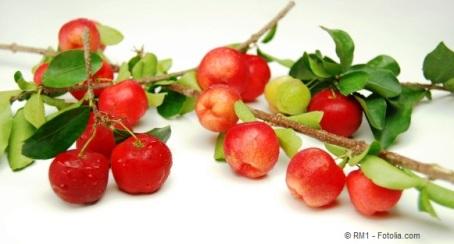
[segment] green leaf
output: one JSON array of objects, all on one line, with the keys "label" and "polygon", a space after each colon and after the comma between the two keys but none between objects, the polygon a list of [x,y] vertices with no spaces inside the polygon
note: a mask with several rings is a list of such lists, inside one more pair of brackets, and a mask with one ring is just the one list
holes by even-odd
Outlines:
[{"label": "green leaf", "polygon": [[[43,80],[43,84],[48,87],[61,88],[65,87],[69,87],[81,82],[87,80],[87,73],[85,68],[85,64],[84,55],[82,50],[70,50],[68,51],[62,52],[55,56],[49,65],[48,69],[44,75]],[[92,73],[94,74],[100,69],[102,64],[102,60],[100,56],[95,53],[91,53],[91,65]]]},{"label": "green leaf", "polygon": [[138,79],[149,78],[155,76],[157,71],[157,67],[158,61],[156,56],[152,53],[147,53],[135,64],[132,70],[132,75],[134,79]]},{"label": "green leaf", "polygon": [[196,78],[196,72],[194,71],[189,71],[182,75],[177,81],[177,83],[178,83],[196,90],[199,91],[201,91],[200,86],[199,88],[198,82]]},{"label": "green leaf", "polygon": [[[148,134],[159,139],[164,142],[167,142],[171,135],[171,127],[169,126],[164,126],[166,127],[158,128],[154,128],[148,131],[143,133],[144,134]],[[123,130],[115,129],[114,132],[113,130],[116,144],[120,143],[130,137],[132,135],[128,132]]]},{"label": "green leaf", "polygon": [[295,62],[293,60],[289,59],[281,59],[271,55],[264,52],[259,48],[257,48],[257,55],[263,58],[268,62],[275,62],[285,67],[290,68],[294,65]]},{"label": "green leaf", "polygon": [[367,97],[368,98],[363,98],[359,96],[355,96],[356,99],[360,104],[366,116],[371,127],[381,130],[385,127],[386,117],[387,104],[385,99],[383,97],[372,94]]},{"label": "green leaf", "polygon": [[13,124],[13,117],[9,101],[9,96],[0,96],[0,159],[8,146],[9,138]]},{"label": "green leaf", "polygon": [[382,159],[376,156],[370,155],[366,155],[360,164],[362,172],[370,179],[376,184],[385,188],[399,190],[422,186],[426,183],[420,178],[406,173],[400,169],[394,166]]},{"label": "green leaf", "polygon": [[186,97],[186,100],[184,102],[180,112],[179,115],[183,115],[190,112],[194,111],[196,103],[196,98],[194,97]]},{"label": "green leaf", "polygon": [[146,95],[147,95],[148,103],[149,107],[153,107],[154,108],[160,106],[164,101],[164,99],[167,93],[151,93],[147,92]]},{"label": "green leaf", "polygon": [[225,134],[223,133],[219,133],[216,139],[215,150],[214,155],[214,159],[219,162],[225,162],[224,148],[224,144]]},{"label": "green leaf", "polygon": [[55,98],[43,95],[41,95],[41,97],[44,103],[55,107],[59,110],[65,109],[66,108],[74,104],[75,103],[67,103],[66,100],[62,99]]},{"label": "green leaf", "polygon": [[402,89],[400,84],[398,80],[393,73],[387,70],[381,69],[361,69],[367,72],[369,76],[368,83],[367,81],[366,88],[369,90],[382,96],[386,98],[395,97],[400,95]]},{"label": "green leaf", "polygon": [[27,157],[22,154],[21,150],[25,140],[31,136],[35,132],[35,128],[26,120],[24,115],[23,108],[17,111],[15,116],[13,120],[13,125],[11,130],[11,134],[9,139],[8,152],[8,159],[10,167],[14,171],[22,169],[26,167],[32,163],[33,159]]},{"label": "green leaf", "polygon": [[32,82],[28,82],[24,79],[22,74],[20,71],[16,71],[14,75],[14,78],[20,89],[24,91],[34,91],[37,89],[36,85]]},{"label": "green leaf", "polygon": [[322,119],[323,115],[323,112],[319,111],[311,111],[313,112],[308,112],[292,116],[286,117],[289,119],[297,122],[307,127],[313,128],[316,129],[320,129],[320,123]]},{"label": "green leaf", "polygon": [[392,145],[398,136],[399,135],[404,132],[407,131],[410,125],[411,121],[412,108],[404,107],[397,108],[389,107],[388,110],[384,127],[382,130],[374,129],[376,128],[371,127],[373,133],[375,137],[380,143],[383,148],[387,148]]},{"label": "green leaf", "polygon": [[181,115],[182,110],[185,103],[187,99],[186,96],[183,95],[173,91],[168,90],[164,90],[161,92],[166,92],[167,94],[164,98],[164,99],[163,103],[159,106],[157,108],[158,113],[163,117],[167,119],[170,119],[177,116]]},{"label": "green leaf", "polygon": [[429,80],[433,83],[444,83],[454,77],[454,52],[447,47],[443,42],[440,42],[436,48],[430,53],[425,57],[423,64],[423,70],[425,78]]},{"label": "green leaf", "polygon": [[129,79],[131,76],[131,74],[129,70],[129,66],[128,63],[124,62],[125,63],[122,63],[119,69],[118,76],[117,74],[116,82],[118,82]]},{"label": "green leaf", "polygon": [[81,104],[85,101],[81,100],[75,103],[69,103],[68,106],[65,107],[60,109],[60,110],[51,114],[46,117],[46,120],[49,121],[61,114],[65,112],[73,109],[78,108],[83,105]]},{"label": "green leaf", "polygon": [[128,62],[128,68],[131,73],[134,67],[137,63],[138,62],[141,60],[142,56],[141,57],[138,53],[137,55],[131,58]]},{"label": "green leaf", "polygon": [[425,212],[429,214],[433,217],[438,218],[438,217],[430,201],[430,198],[425,188],[421,188],[418,200],[418,207],[419,211]]},{"label": "green leaf", "polygon": [[172,59],[163,59],[158,61],[157,71],[157,75],[165,74],[169,71],[171,67],[173,62]]},{"label": "green leaf", "polygon": [[454,78],[452,78],[450,79],[443,84],[443,87],[447,88],[449,91],[454,92]]},{"label": "green leaf", "polygon": [[400,67],[396,60],[390,56],[386,55],[379,55],[373,59],[368,62],[367,65],[372,68],[379,69],[383,69],[387,70],[391,72],[396,76],[398,76],[400,72]]},{"label": "green leaf", "polygon": [[328,78],[332,76],[324,69],[323,62],[322,58],[318,57],[316,54],[309,54],[308,60],[309,62],[309,66],[312,72],[318,77],[323,78]]},{"label": "green leaf", "polygon": [[329,33],[333,40],[334,40],[336,47],[336,53],[340,60],[340,62],[343,68],[343,70],[347,70],[351,65],[353,61],[354,48],[354,44],[353,41],[349,35],[345,31],[336,29],[329,29],[325,27],[322,26],[321,28]]},{"label": "green leaf", "polygon": [[330,58],[326,56],[324,57],[323,58],[322,63],[324,70],[332,76],[334,76],[339,75],[342,71],[342,66]]},{"label": "green leaf", "polygon": [[264,43],[269,43],[274,37],[276,33],[277,29],[277,24],[275,25],[270,29],[262,40],[261,42]]},{"label": "green leaf", "polygon": [[339,83],[339,89],[342,94],[346,96],[355,92],[363,89],[367,83],[368,79],[369,81],[369,76],[366,72],[362,71],[353,71],[341,76]]},{"label": "green leaf", "polygon": [[454,191],[451,190],[440,186],[435,184],[431,182],[429,182],[425,187],[426,190],[428,195],[429,195],[430,199],[437,203],[446,207],[453,208],[454,208]]},{"label": "green leaf", "polygon": [[296,133],[293,129],[287,128],[276,128],[274,130],[279,140],[279,143],[281,147],[289,158],[293,157],[299,150],[300,149],[302,145],[302,141],[301,139]]},{"label": "green leaf", "polygon": [[26,140],[21,152],[26,156],[36,159],[48,159],[54,157],[59,153],[68,149],[84,131],[87,124],[90,112],[90,107],[82,106],[77,108],[66,111],[60,114],[40,127],[33,136]]},{"label": "green leaf", "polygon": [[325,148],[331,153],[337,157],[344,157],[349,155],[350,153],[351,155],[351,150],[350,150],[346,148],[335,145],[334,144],[324,143]]},{"label": "green leaf", "polygon": [[247,105],[246,105],[241,101],[236,101],[234,105],[235,112],[239,119],[244,122],[248,122],[255,121],[256,119],[254,115],[251,111]]},{"label": "green leaf", "polygon": [[29,99],[25,105],[24,108],[24,116],[28,122],[34,126],[35,128],[39,128],[40,126],[46,122],[44,107],[44,104],[40,94],[33,94]]},{"label": "green leaf", "polygon": [[305,81],[312,80],[317,78],[317,76],[311,71],[309,63],[309,57],[307,53],[305,52],[302,57],[295,62],[291,67],[289,73],[289,75],[297,79],[299,79]]},{"label": "green leaf", "polygon": [[98,32],[99,32],[102,44],[107,45],[115,45],[119,43],[123,40],[124,37],[123,37],[122,33],[115,29],[109,26],[103,25],[99,23],[96,23],[96,25]]}]

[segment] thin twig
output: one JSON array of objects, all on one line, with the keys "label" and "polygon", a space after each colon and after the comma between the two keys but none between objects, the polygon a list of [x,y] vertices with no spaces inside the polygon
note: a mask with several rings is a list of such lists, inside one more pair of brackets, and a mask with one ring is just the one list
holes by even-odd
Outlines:
[{"label": "thin twig", "polygon": [[441,85],[435,84],[429,84],[414,82],[402,82],[401,85],[409,87],[413,87],[426,89],[429,90],[438,90],[443,91],[452,92],[452,91],[445,87]]},{"label": "thin twig", "polygon": [[9,44],[0,44],[0,49],[4,50],[8,50],[14,53],[19,52],[33,53],[42,55],[47,56],[54,56],[58,53],[54,51],[55,50],[34,47],[16,44],[17,43],[13,43]]}]

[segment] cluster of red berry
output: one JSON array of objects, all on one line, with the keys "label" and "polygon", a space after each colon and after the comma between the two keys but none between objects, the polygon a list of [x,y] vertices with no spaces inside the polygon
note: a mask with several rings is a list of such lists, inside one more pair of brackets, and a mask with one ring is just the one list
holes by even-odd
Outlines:
[{"label": "cluster of red berry", "polygon": [[[271,82],[267,85],[270,78],[270,70],[265,60],[258,56],[243,54],[233,48],[221,47],[208,52],[200,63],[197,72],[197,79],[203,91],[198,98],[196,105],[196,112],[201,125],[211,131],[225,133],[224,146],[225,159],[230,166],[237,174],[251,178],[259,178],[265,176],[276,164],[279,154],[279,140],[274,130],[266,123],[257,121],[240,123],[233,105],[239,100],[252,101],[264,92],[266,86],[269,93],[279,93],[271,90],[276,89],[277,85],[272,83],[283,83],[289,81],[291,86],[294,79],[290,78],[279,78],[277,82]],[[292,157],[288,166],[286,179],[288,187],[293,195],[302,200],[310,207],[321,207],[326,206],[334,202],[340,194],[346,183],[351,200],[357,210],[363,214],[368,215],[389,210],[397,203],[401,195],[401,191],[386,189],[375,184],[370,180],[359,170],[352,171],[346,178],[343,170],[327,152],[316,148],[309,148],[301,151]],[[309,111],[323,111],[323,116],[320,125],[324,130],[343,136],[351,136],[360,126],[362,119],[362,108],[353,97],[347,97],[332,89],[326,89],[316,93],[304,106],[301,101],[294,105]],[[300,81],[288,90],[292,92],[305,85]],[[288,96],[278,102],[287,101],[290,94],[273,94],[269,97],[282,96]],[[288,108],[289,104],[283,104],[283,108]],[[304,96],[306,92],[296,96]],[[304,87],[303,91],[308,90]]]}]

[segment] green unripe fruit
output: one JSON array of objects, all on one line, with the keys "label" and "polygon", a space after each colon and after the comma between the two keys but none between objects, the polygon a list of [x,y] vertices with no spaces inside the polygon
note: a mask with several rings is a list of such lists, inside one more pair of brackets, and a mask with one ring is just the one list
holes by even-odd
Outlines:
[{"label": "green unripe fruit", "polygon": [[311,94],[307,86],[303,84],[300,80],[293,78],[289,76],[284,76],[271,81],[266,85],[265,90],[265,97],[272,111],[292,115],[300,114],[305,112],[311,98]]}]

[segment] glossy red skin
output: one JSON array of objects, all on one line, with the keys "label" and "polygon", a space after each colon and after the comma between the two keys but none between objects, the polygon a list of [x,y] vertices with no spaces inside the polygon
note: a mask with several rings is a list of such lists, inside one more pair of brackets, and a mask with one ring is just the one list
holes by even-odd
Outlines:
[{"label": "glossy red skin", "polygon": [[321,149],[315,148],[308,148],[299,152],[293,156],[287,168],[286,183],[292,195],[301,200],[307,205],[314,208],[326,206],[334,202],[342,191],[345,184],[345,175],[342,169],[338,166],[330,155]]},{"label": "glossy red skin", "polygon": [[320,111],[324,112],[323,117],[320,124],[322,129],[335,134],[346,137],[350,137],[353,133],[357,131],[361,124],[362,120],[362,109],[359,103],[351,96],[345,96],[338,92],[331,89],[325,89],[314,95],[308,106],[308,111]]},{"label": "glossy red skin", "polygon": [[248,74],[248,70],[242,54],[234,49],[226,47],[219,47],[221,48],[216,48],[210,51],[205,55],[197,69],[197,79],[202,90],[205,90],[212,85],[221,83],[226,84],[235,89],[241,94],[245,88],[245,84]]},{"label": "glossy red skin", "polygon": [[[107,127],[103,125],[97,125],[95,135],[88,145],[85,150],[87,152],[96,152],[102,154],[107,158],[110,159],[111,153],[116,144],[115,143],[115,138],[112,130]],[[90,138],[94,129],[94,115],[90,114],[89,120],[86,128],[80,137],[76,140],[76,148],[80,150]]]},{"label": "glossy red skin", "polygon": [[52,189],[61,199],[69,203],[80,204],[87,204],[95,202],[99,200],[105,192],[108,180],[109,162],[107,158],[101,154],[93,152],[85,152],[83,156],[79,157],[79,150],[70,150],[57,155],[51,164],[49,170],[49,178]]},{"label": "glossy red skin", "polygon": [[347,187],[351,202],[352,202],[356,209],[356,210],[365,215],[370,216],[382,212],[386,212],[395,206],[401,197],[402,191],[398,190],[393,190],[384,188],[375,184],[369,179],[359,170],[351,171],[347,178]]},{"label": "glossy red skin", "polygon": [[261,122],[247,122],[245,123],[237,124],[228,130],[225,136],[224,147],[225,158],[230,167],[238,174],[250,178],[257,178],[265,176],[275,165],[279,156],[279,141],[273,129],[265,123]]},{"label": "glossy red skin", "polygon": [[[96,73],[93,77],[94,79],[94,83],[110,83],[110,81],[112,81],[114,76],[114,72],[112,67],[108,62],[104,60],[101,67]],[[69,92],[78,100],[80,100],[84,98],[86,92],[86,88],[81,90],[77,90],[71,91]],[[97,98],[105,88],[101,88],[100,89],[96,89],[94,90],[94,94]],[[102,80],[97,80],[97,79],[101,79]],[[83,83],[86,84],[86,81]]]},{"label": "glossy red skin", "polygon": [[248,76],[245,85],[245,89],[241,95],[244,102],[249,102],[253,101],[264,92],[264,89],[270,78],[271,74],[270,68],[265,60],[259,56],[255,55],[244,54],[243,56],[245,60],[246,64],[248,68]]},{"label": "glossy red skin", "polygon": [[105,88],[99,97],[98,106],[99,110],[106,113],[115,118],[121,119],[125,126],[131,128],[139,122],[140,118],[144,115],[148,108],[148,101],[144,90],[135,80],[126,80],[112,86]]},{"label": "glossy red skin", "polygon": [[216,84],[201,93],[197,100],[195,110],[201,125],[207,129],[216,132],[224,132],[237,123],[238,119],[234,109],[235,102],[241,99],[238,93],[232,88],[223,84]]},{"label": "glossy red skin", "polygon": [[146,134],[136,134],[142,144],[141,146],[138,146],[135,138],[131,137],[121,143],[113,150],[111,160],[113,175],[118,186],[123,191],[132,194],[143,194],[152,193],[158,190],[164,183],[169,175],[172,164],[172,156],[168,147],[158,139]]},{"label": "glossy red skin", "polygon": [[41,85],[43,80],[44,73],[47,71],[49,65],[48,63],[44,63],[40,65],[35,71],[33,80],[36,85]]},{"label": "glossy red skin", "polygon": [[88,28],[90,37],[90,50],[94,52],[101,48],[101,44],[100,35],[96,27],[95,22],[82,18],[78,18],[80,19],[75,19],[68,22],[64,24],[61,28],[59,32],[59,47],[61,51],[64,51],[74,49],[83,49],[83,32],[84,28]]}]

